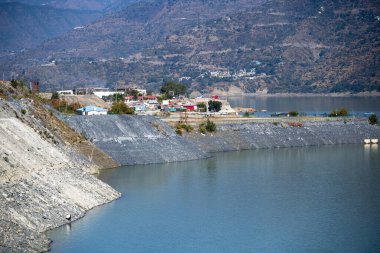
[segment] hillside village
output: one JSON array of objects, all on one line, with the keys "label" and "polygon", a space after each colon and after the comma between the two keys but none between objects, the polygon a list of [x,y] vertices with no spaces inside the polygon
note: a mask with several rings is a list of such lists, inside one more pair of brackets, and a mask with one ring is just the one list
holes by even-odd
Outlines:
[{"label": "hillside village", "polygon": [[[175,95],[166,97],[165,94],[148,94],[146,89],[142,89],[137,87],[121,88],[113,90],[106,88],[93,88],[66,90],[57,91],[59,99],[65,103],[72,104],[80,105],[80,108],[75,108],[75,113],[81,115],[100,115],[113,114],[112,107],[115,103],[122,102],[128,107],[133,109],[133,112],[127,114],[153,115],[158,116],[167,116],[171,113],[175,113],[186,112],[201,115],[237,115],[237,111],[231,108],[227,100],[221,99],[218,95],[211,96],[187,97],[182,94]],[[209,104],[214,101],[220,103],[221,107],[216,109],[209,109]],[[47,99],[52,98],[53,93],[42,93],[41,95]],[[255,110],[250,107],[249,111],[253,112]],[[58,109],[62,107],[59,104]]]}]

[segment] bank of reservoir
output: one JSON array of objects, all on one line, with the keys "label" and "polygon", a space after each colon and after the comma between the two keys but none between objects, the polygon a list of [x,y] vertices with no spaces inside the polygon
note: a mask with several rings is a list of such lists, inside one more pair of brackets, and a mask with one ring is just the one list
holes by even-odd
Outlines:
[{"label": "bank of reservoir", "polygon": [[68,226],[49,232],[48,236],[53,239],[52,252],[268,252],[380,252],[380,222],[380,172],[378,164],[380,155],[378,146],[348,145],[321,146],[274,149],[262,149],[214,154],[213,158],[186,162],[130,166],[103,171],[99,178],[124,194],[122,198],[108,205],[92,210],[82,219]]}]

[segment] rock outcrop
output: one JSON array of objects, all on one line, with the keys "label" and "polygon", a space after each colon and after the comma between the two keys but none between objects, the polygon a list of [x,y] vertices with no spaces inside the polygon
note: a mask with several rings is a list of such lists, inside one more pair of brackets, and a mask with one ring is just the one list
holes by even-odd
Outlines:
[{"label": "rock outcrop", "polygon": [[[0,232],[0,252],[37,252],[49,250],[49,241],[42,232],[70,222],[65,216],[70,215],[72,220],[76,220],[84,215],[86,211],[96,206],[112,201],[120,196],[118,192],[83,169],[90,163],[84,157],[74,152],[68,145],[64,145],[58,141],[46,130],[47,136],[40,125],[34,129],[17,116],[20,112],[10,110],[10,102],[0,101]],[[96,165],[91,166],[99,169]]]}]

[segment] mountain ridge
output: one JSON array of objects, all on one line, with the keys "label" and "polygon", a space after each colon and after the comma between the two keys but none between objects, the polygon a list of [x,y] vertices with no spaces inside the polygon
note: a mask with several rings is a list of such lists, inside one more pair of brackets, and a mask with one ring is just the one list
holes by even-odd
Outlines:
[{"label": "mountain ridge", "polygon": [[[138,84],[154,90],[158,88],[164,80],[169,79],[185,83],[191,90],[207,91],[216,87],[225,89],[232,84],[240,87],[245,92],[255,92],[267,90],[271,93],[280,92],[358,92],[379,90],[380,78],[379,40],[380,28],[379,6],[378,1],[363,0],[359,1],[302,1],[298,0],[286,1],[277,0],[252,2],[240,0],[232,3],[228,1],[181,1],[140,2],[123,11],[108,16],[95,22],[84,30],[71,32],[63,37],[48,41],[35,50],[19,55],[17,60],[10,60],[9,65],[19,70],[23,77],[36,78],[46,83],[51,90],[58,86],[91,84],[112,87],[119,81]],[[54,64],[50,68],[42,67],[53,60]],[[28,68],[22,62],[28,62]]]},{"label": "mountain ridge", "polygon": [[32,6],[47,6],[52,7],[57,9],[78,10],[102,11],[105,11],[113,9],[119,9],[125,7],[134,2],[139,0],[83,0],[79,1],[75,0],[62,0],[58,1],[54,0],[0,0],[0,4],[5,3],[17,3],[26,4]]}]

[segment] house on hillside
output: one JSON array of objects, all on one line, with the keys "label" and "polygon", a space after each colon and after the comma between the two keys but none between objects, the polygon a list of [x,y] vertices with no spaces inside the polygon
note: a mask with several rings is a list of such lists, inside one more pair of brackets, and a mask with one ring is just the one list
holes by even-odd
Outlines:
[{"label": "house on hillside", "polygon": [[76,114],[81,115],[107,115],[107,109],[95,106],[87,106],[80,108],[76,110]]},{"label": "house on hillside", "polygon": [[197,105],[183,105],[183,109],[184,108],[189,111],[196,111],[197,109]]}]

